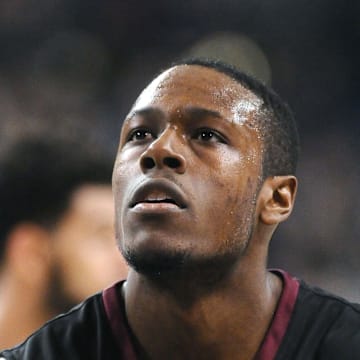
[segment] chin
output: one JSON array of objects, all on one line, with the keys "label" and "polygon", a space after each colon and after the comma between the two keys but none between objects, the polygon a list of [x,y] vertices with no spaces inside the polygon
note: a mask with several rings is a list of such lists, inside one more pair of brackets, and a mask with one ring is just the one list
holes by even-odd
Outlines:
[{"label": "chin", "polygon": [[164,273],[174,272],[181,270],[185,265],[188,257],[185,251],[155,250],[148,250],[144,251],[129,249],[122,249],[121,251],[123,256],[131,268],[132,267],[137,272],[147,276],[155,276],[160,275]]},{"label": "chin", "polygon": [[234,265],[240,260],[239,251],[221,253],[197,255],[183,250],[146,249],[146,251],[137,249],[136,250],[132,249],[122,249],[121,252],[131,268],[133,268],[136,272],[154,280],[157,279],[186,279],[187,282],[190,279],[204,281],[204,279],[215,282],[224,277],[232,270]]}]

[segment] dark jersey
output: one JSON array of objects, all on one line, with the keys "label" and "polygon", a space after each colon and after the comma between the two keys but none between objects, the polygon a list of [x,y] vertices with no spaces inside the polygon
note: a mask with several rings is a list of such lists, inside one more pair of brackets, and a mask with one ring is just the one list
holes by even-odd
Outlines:
[{"label": "dark jersey", "polygon": [[[284,285],[283,291],[271,325],[254,360],[309,360],[313,359],[326,360],[338,359],[347,360],[360,358],[360,306],[350,303],[343,299],[330,294],[320,289],[311,287],[281,271],[275,272],[282,277]],[[136,359],[136,352],[131,331],[126,321],[125,308],[120,292],[122,281],[109,288],[103,292],[95,295],[65,314],[61,315],[47,323],[20,345],[10,350],[3,351],[0,356],[8,360],[18,359],[29,360],[49,360],[80,359],[93,360],[121,359],[132,360]]]}]

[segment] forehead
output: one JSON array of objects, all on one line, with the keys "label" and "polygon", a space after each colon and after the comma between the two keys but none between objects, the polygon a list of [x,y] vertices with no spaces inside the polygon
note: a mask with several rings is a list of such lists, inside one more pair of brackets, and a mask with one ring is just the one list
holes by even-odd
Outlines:
[{"label": "forehead", "polygon": [[143,109],[150,107],[158,108],[167,113],[187,107],[198,107],[217,112],[223,117],[229,121],[241,124],[247,120],[253,118],[260,110],[262,102],[256,95],[228,76],[213,69],[197,65],[180,65],[167,70],[154,79],[144,90],[136,101],[129,115]]}]

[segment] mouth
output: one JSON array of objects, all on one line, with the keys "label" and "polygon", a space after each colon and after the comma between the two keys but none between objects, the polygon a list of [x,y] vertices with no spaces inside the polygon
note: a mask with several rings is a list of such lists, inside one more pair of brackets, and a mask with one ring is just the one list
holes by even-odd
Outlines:
[{"label": "mouth", "polygon": [[183,193],[179,188],[179,187],[172,182],[166,179],[153,179],[147,181],[143,183],[138,187],[133,195],[132,199],[130,203],[130,208],[137,208],[148,209],[152,210],[161,209],[183,209],[187,207],[187,202]]}]

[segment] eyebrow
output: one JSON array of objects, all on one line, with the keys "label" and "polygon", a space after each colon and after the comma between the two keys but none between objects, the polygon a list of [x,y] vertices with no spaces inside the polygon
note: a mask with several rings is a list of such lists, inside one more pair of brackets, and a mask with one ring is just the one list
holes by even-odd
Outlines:
[{"label": "eyebrow", "polygon": [[222,118],[220,112],[204,108],[199,107],[189,106],[190,107],[186,107],[184,112],[192,117],[199,118],[213,117],[218,118]]},{"label": "eyebrow", "polygon": [[[220,112],[200,107],[192,106],[187,106],[181,111],[186,115],[195,118],[200,119],[208,117],[222,118]],[[136,116],[149,117],[161,117],[159,118],[165,117],[165,113],[161,110],[157,108],[153,107],[146,107],[146,108],[135,110],[131,113],[128,119],[129,120]]]},{"label": "eyebrow", "polygon": [[154,107],[148,107],[141,109],[132,111],[128,119],[131,119],[136,116],[148,117],[152,117],[156,116],[159,117],[163,117],[164,115],[163,111]]}]

